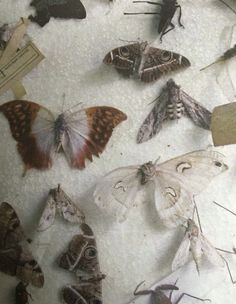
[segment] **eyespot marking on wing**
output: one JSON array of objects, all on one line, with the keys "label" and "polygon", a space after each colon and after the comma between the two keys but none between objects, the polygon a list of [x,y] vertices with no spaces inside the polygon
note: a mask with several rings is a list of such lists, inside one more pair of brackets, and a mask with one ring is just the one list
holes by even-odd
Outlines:
[{"label": "eyespot marking on wing", "polygon": [[182,173],[186,170],[192,168],[192,165],[190,163],[184,162],[179,163],[176,167],[176,171],[179,173]]}]

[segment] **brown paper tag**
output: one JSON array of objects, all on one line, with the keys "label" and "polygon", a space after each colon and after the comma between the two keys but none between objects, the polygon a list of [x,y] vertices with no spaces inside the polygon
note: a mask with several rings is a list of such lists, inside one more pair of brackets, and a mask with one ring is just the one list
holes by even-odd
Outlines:
[{"label": "brown paper tag", "polygon": [[[43,55],[33,43],[34,42],[29,42],[29,43],[9,59],[2,64],[0,64],[0,95],[9,89],[18,81],[28,73],[35,67],[39,64],[38,63],[44,59]],[[20,98],[19,96],[16,97]]]},{"label": "brown paper tag", "polygon": [[211,121],[211,127],[213,142],[215,146],[228,145],[232,144],[236,144],[236,102],[232,102],[234,103],[231,103],[216,107],[213,111]]}]

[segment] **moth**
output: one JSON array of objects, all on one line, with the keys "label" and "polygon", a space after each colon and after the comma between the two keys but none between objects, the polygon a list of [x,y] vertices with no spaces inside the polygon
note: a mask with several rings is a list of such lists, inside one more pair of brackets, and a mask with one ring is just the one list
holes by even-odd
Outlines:
[{"label": "moth", "polygon": [[199,70],[202,71],[217,63],[222,62],[224,62],[234,57],[235,55],[236,57],[236,43],[233,47],[224,52],[222,56],[220,56],[217,60],[212,63],[201,69]]},{"label": "moth", "polygon": [[187,219],[187,226],[184,238],[179,248],[176,253],[172,263],[172,270],[174,271],[179,268],[183,266],[188,260],[190,252],[197,268],[198,274],[200,271],[200,264],[204,255],[214,266],[224,267],[225,264],[223,259],[216,249],[205,237],[200,231],[198,226],[196,224],[192,219]]},{"label": "moth", "polygon": [[49,22],[51,17],[63,19],[82,19],[86,18],[86,12],[85,8],[80,0],[32,0],[30,4],[30,6],[34,7],[36,10],[36,16],[30,15],[29,18],[31,21],[35,22],[42,27]]},{"label": "moth", "polygon": [[[209,299],[202,299],[198,297],[185,293],[181,293],[179,297],[173,303],[172,298],[172,294],[174,290],[179,290],[179,289],[176,285],[170,284],[165,284],[157,286],[154,290],[150,289],[151,290],[142,290],[138,291],[138,289],[143,282],[141,282],[136,288],[134,292],[135,297],[136,296],[145,295],[151,295],[150,303],[153,304],[178,304],[182,299],[185,296],[196,299],[200,301],[212,301]],[[169,297],[166,296],[165,291],[171,291]]]},{"label": "moth", "polygon": [[154,101],[156,101],[155,105],[149,114],[144,121],[139,130],[137,136],[137,143],[142,143],[150,139],[157,134],[158,134],[161,129],[163,122],[167,120],[173,120],[180,119],[184,115],[188,116],[193,122],[196,125],[207,130],[210,130],[211,114],[207,109],[196,101],[186,93],[175,83],[173,79],[169,79],[160,96]]},{"label": "moth", "polygon": [[0,50],[4,50],[6,47],[7,43],[10,38],[9,35],[10,37],[10,28],[8,24],[4,24],[0,26]]},{"label": "moth", "polygon": [[85,168],[85,159],[92,161],[92,155],[99,156],[103,151],[115,127],[121,122],[127,119],[127,115],[115,108],[103,106],[99,107],[92,107],[79,110],[73,113],[67,110],[55,118],[53,114],[46,108],[36,103],[30,101],[14,100],[0,105],[0,110],[8,120],[13,138],[17,141],[17,145],[18,151],[24,163],[25,167],[23,177],[27,170],[33,168],[40,170],[49,169],[52,165],[52,159],[55,153],[63,150],[72,168],[82,169]]},{"label": "moth", "polygon": [[26,288],[28,284],[22,283],[24,282],[19,282],[17,286],[16,285],[15,294],[15,304],[29,304],[29,296],[32,300],[32,297],[30,293],[29,294]]},{"label": "moth", "polygon": [[158,32],[160,35],[160,41],[162,41],[162,37],[169,32],[175,28],[175,26],[172,22],[172,20],[178,8],[179,10],[178,23],[180,27],[183,27],[183,24],[181,22],[182,11],[181,7],[176,0],[163,0],[163,4],[159,3],[150,1],[133,1],[133,3],[146,3],[159,6],[160,8],[160,12],[148,12],[128,13],[124,13],[124,15],[142,15],[140,14],[149,15],[160,15],[160,19],[158,27]]},{"label": "moth", "polygon": [[233,9],[229,4],[222,0],[219,0],[219,1],[229,8],[232,12],[236,14],[236,10]]},{"label": "moth", "polygon": [[193,201],[193,195],[196,195],[203,191],[212,180],[216,176],[223,172],[228,168],[224,161],[223,155],[215,151],[204,150],[200,150],[189,153],[180,156],[159,164],[156,162],[148,162],[142,165],[131,166],[119,168],[110,172],[97,183],[94,195],[94,202],[101,210],[110,215],[117,217],[120,222],[125,220],[132,207],[136,206],[139,199],[140,192],[146,189],[147,184],[151,183],[154,188],[154,196],[156,208],[160,218],[167,227],[175,227],[183,223],[183,217],[191,217],[195,205]]},{"label": "moth", "polygon": [[106,278],[100,271],[96,241],[92,230],[88,224],[81,224],[82,234],[75,235],[69,245],[68,249],[59,259],[59,266],[64,269],[74,272],[77,278],[78,282],[76,285],[69,285],[63,288],[62,293],[63,298],[64,302],[68,304],[77,303],[91,303],[102,304],[102,279]]},{"label": "moth", "polygon": [[59,184],[58,187],[50,190],[49,193],[45,208],[41,217],[38,227],[37,231],[44,231],[48,229],[53,223],[55,219],[56,213],[57,212],[66,220],[72,223],[76,223],[80,224],[84,222],[85,218],[84,214],[79,209],[73,202],[68,195],[64,192],[60,186]]},{"label": "moth", "polygon": [[185,57],[179,54],[170,51],[152,47],[150,47],[146,41],[141,43],[137,42],[132,44],[125,45],[114,49],[107,54],[104,59],[103,62],[108,65],[113,65],[117,71],[121,74],[126,77],[132,77],[148,83],[154,81],[158,80],[161,76],[172,71],[191,66],[190,65],[190,61]]},{"label": "moth", "polygon": [[0,205],[0,271],[12,276],[15,276],[23,282],[23,283],[28,284],[30,283],[35,286],[39,288],[43,287],[44,283],[44,276],[42,271],[36,260],[35,260],[30,252],[22,242],[26,240],[20,221],[15,211],[11,205],[5,202]]}]

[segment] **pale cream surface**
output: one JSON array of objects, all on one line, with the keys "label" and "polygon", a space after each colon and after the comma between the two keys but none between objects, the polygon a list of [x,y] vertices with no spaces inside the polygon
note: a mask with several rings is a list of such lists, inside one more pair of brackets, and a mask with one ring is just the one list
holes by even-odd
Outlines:
[{"label": "pale cream surface", "polygon": [[[66,93],[64,110],[82,102],[82,106],[108,105],[117,107],[128,115],[128,119],[116,128],[103,154],[92,163],[87,162],[87,167],[84,171],[71,170],[63,154],[56,156],[52,169],[44,172],[33,170],[29,172],[25,178],[20,177],[23,171],[22,162],[16,150],[16,144],[11,136],[7,120],[1,114],[0,121],[0,169],[0,200],[9,202],[14,206],[28,235],[34,239],[32,251],[39,261],[45,273],[45,285],[43,289],[29,288],[35,303],[60,303],[60,288],[69,283],[75,283],[75,277],[68,272],[58,268],[56,260],[62,251],[66,249],[71,237],[80,231],[78,226],[66,223],[58,218],[50,230],[40,234],[35,232],[49,189],[60,183],[66,192],[83,211],[96,236],[100,259],[101,269],[107,276],[103,284],[104,304],[120,304],[129,302],[136,285],[146,279],[146,288],[171,273],[171,262],[183,237],[183,232],[181,228],[169,230],[162,225],[157,215],[152,193],[147,201],[135,208],[124,223],[116,223],[98,210],[93,201],[93,192],[95,184],[104,174],[118,167],[139,164],[160,157],[161,162],[187,152],[205,148],[212,143],[210,133],[197,127],[187,118],[165,124],[159,135],[144,144],[137,145],[135,141],[138,129],[152,107],[149,103],[157,97],[170,75],[163,77],[160,81],[150,84],[124,79],[112,68],[101,64],[105,54],[114,48],[126,44],[119,39],[131,41],[137,40],[148,41],[155,47],[160,47],[177,52],[189,58],[193,66],[170,76],[189,94],[211,110],[217,105],[230,102],[232,93],[228,87],[223,92],[215,77],[222,71],[223,65],[217,65],[203,72],[198,72],[201,68],[213,61],[235,43],[235,39],[230,43],[227,38],[229,31],[225,27],[231,27],[235,22],[235,15],[216,0],[179,0],[182,7],[184,29],[178,27],[173,31],[164,36],[162,45],[158,38],[156,16],[124,16],[123,11],[147,11],[156,10],[155,6],[140,4],[132,4],[132,1],[116,0],[113,5],[107,0],[83,0],[87,13],[87,19],[80,21],[71,20],[65,21],[52,19],[43,29],[34,24],[29,29],[29,34],[46,58],[39,66],[24,78],[23,82],[28,94],[25,99],[40,103],[57,115],[63,108],[63,94]],[[236,243],[236,218],[213,205],[213,199],[236,211],[235,197],[236,154],[234,145],[216,149],[225,155],[229,170],[218,176],[202,194],[196,197],[204,233],[215,246],[230,250]],[[216,304],[235,303],[236,289],[230,282],[225,269],[214,269],[204,262],[200,278],[194,268],[183,268],[182,274],[173,275],[171,284],[178,276],[181,289],[198,296],[210,298]],[[18,18],[33,13],[28,8],[28,0],[0,0],[0,21],[5,22],[16,22]],[[14,303],[14,290],[17,280],[0,272],[0,303]],[[232,59],[229,65],[230,75],[236,87],[236,59]],[[227,256],[233,273],[236,279],[236,258]],[[11,100],[13,96],[10,91],[0,97],[1,103]],[[149,303],[149,297],[140,297],[137,303]],[[185,303],[195,303],[195,300],[185,299]],[[173,22],[177,24],[177,14]]]}]

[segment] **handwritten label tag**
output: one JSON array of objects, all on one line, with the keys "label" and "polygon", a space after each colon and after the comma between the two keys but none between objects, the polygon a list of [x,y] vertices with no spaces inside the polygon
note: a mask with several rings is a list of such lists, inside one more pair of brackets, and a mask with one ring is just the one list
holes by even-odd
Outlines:
[{"label": "handwritten label tag", "polygon": [[215,146],[220,146],[225,145],[236,144],[236,102],[232,102],[234,103],[231,103],[216,107],[213,111],[211,121],[211,127],[213,142]]},{"label": "handwritten label tag", "polygon": [[6,61],[2,64],[0,64],[0,94],[4,93],[7,90],[14,86],[14,84],[32,70],[33,68],[37,66],[39,62],[45,58],[39,50],[34,44],[31,40],[27,45],[17,52],[10,59]]}]

